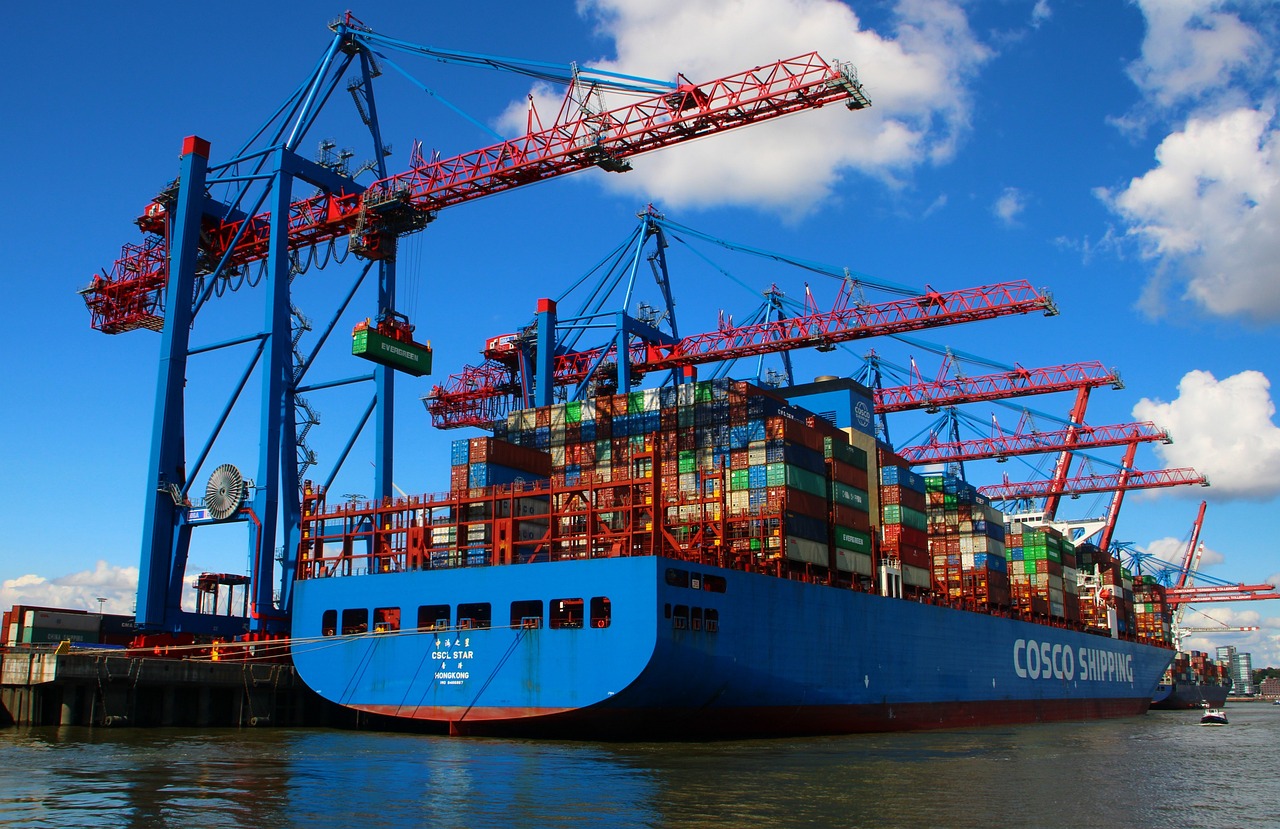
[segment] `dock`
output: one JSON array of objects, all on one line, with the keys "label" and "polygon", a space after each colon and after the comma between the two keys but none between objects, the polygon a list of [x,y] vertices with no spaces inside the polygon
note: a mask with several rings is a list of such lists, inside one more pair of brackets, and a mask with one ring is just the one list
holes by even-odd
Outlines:
[{"label": "dock", "polygon": [[305,686],[290,663],[278,661],[173,659],[118,651],[63,652],[58,649],[0,648],[0,725],[40,726],[179,727],[352,726],[351,713],[320,698]]}]

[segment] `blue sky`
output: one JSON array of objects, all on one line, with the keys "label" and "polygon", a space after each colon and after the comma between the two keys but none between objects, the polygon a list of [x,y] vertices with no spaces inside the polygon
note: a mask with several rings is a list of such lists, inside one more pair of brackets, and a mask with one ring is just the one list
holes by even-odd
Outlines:
[{"label": "blue sky", "polygon": [[[1094,392],[1087,420],[1098,425],[1150,419],[1174,433],[1173,445],[1139,450],[1137,468],[1194,466],[1214,485],[1127,497],[1116,536],[1150,552],[1175,555],[1206,498],[1204,573],[1249,583],[1280,578],[1270,525],[1280,492],[1280,445],[1270,381],[1280,375],[1275,338],[1280,311],[1280,136],[1276,124],[1277,10],[1272,4],[1209,2],[904,2],[587,0],[572,3],[432,6],[369,2],[352,11],[378,32],[434,46],[703,81],[811,50],[855,64],[874,107],[856,114],[834,106],[640,157],[625,176],[592,171],[452,208],[402,248],[401,304],[435,348],[436,376],[398,385],[396,483],[410,493],[446,490],[449,441],[466,433],[434,432],[417,398],[477,356],[484,339],[528,322],[538,297],[558,295],[633,230],[636,212],[651,202],[670,219],[720,238],[831,265],[892,283],[952,290],[1022,278],[1053,293],[1060,316],[1008,319],[922,332],[917,338],[1001,365],[1045,366],[1096,359],[1121,371],[1126,388]],[[91,330],[78,290],[140,236],[132,221],[176,171],[182,137],[193,133],[212,141],[214,163],[227,158],[305,77],[330,42],[326,23],[344,10],[300,3],[196,5],[142,2],[123,13],[109,3],[10,9],[12,38],[4,53],[6,122],[0,144],[10,166],[2,277],[11,312],[0,501],[7,530],[0,548],[0,604],[31,603],[130,610],[138,560],[159,338],[145,331],[110,337]],[[691,254],[670,252],[682,334],[713,329],[720,311],[745,319],[771,282],[799,301],[807,280],[820,307],[834,301],[835,282],[715,249]],[[380,80],[379,103],[393,171],[405,170],[412,140],[448,156],[491,144],[492,137],[389,71]],[[526,96],[533,91],[544,123],[554,115],[553,99],[521,77],[405,60],[403,68],[487,127],[507,136],[523,132]],[[1254,665],[1280,664],[1280,607],[1251,603],[1201,607],[1222,624],[1259,624],[1260,632],[1197,637],[1191,647],[1233,644],[1254,652]],[[867,350],[934,374],[940,359],[920,346],[875,339],[795,356],[798,376],[856,373]],[[187,398],[195,433],[220,411],[244,362],[233,355],[194,366]],[[247,290],[212,303],[192,339],[209,343],[255,328],[262,301]],[[319,399],[321,467],[346,442],[361,397],[356,393]],[[214,533],[193,550],[191,570],[243,570],[243,539]],[[1011,407],[970,406],[967,415],[1013,427],[1023,404],[1043,418],[1066,418],[1072,400],[1058,395],[1029,398]],[[231,461],[254,476],[253,411],[217,445],[209,466]],[[328,269],[297,289],[307,315],[322,322],[346,280]],[[332,102],[334,139],[369,158],[346,98]],[[975,484],[1037,477],[1028,466],[988,464],[967,470]],[[334,484],[342,492],[369,492],[367,461],[352,461]],[[928,426],[924,415],[904,415],[890,423],[900,443]],[[1100,513],[1106,504],[1088,496],[1063,507],[1071,518]],[[1122,453],[1102,450],[1095,471],[1107,473]],[[328,368],[353,374],[338,350]]]}]

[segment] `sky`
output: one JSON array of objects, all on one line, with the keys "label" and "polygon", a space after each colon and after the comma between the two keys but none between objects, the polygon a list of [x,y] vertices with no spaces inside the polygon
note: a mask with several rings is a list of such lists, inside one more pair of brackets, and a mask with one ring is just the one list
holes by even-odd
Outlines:
[{"label": "sky", "polygon": [[[478,433],[433,430],[419,398],[465,364],[477,364],[484,339],[529,323],[538,297],[559,297],[626,238],[647,206],[710,237],[851,271],[878,302],[877,284],[949,290],[1023,279],[1053,295],[1060,315],[1007,318],[793,354],[798,378],[857,375],[871,349],[886,362],[936,376],[947,348],[967,375],[1095,360],[1120,371],[1125,388],[1094,391],[1085,421],[1098,425],[1150,420],[1172,433],[1173,443],[1140,447],[1136,468],[1194,467],[1212,484],[1128,494],[1115,536],[1141,553],[1178,559],[1202,499],[1208,502],[1201,573],[1226,581],[1280,583],[1271,522],[1280,501],[1280,441],[1272,383],[1280,374],[1276,335],[1280,312],[1280,134],[1276,116],[1280,9],[1270,2],[1022,0],[839,2],[832,0],[586,0],[537,4],[408,4],[370,1],[351,11],[374,31],[429,46],[703,82],[806,52],[853,63],[873,107],[854,113],[836,105],[636,157],[625,175],[593,170],[446,209],[428,229],[401,243],[399,304],[436,351],[434,377],[397,381],[395,484],[414,494],[448,489],[448,442]],[[0,464],[0,602],[131,611],[135,597],[160,338],[144,330],[110,337],[92,330],[79,290],[141,236],[133,221],[176,172],[183,136],[209,139],[215,165],[230,158],[311,71],[332,39],[326,24],[345,10],[308,3],[231,3],[210,8],[173,3],[24,5],[8,10],[13,37],[3,54],[5,119],[0,148],[11,163],[0,274],[12,317]],[[379,111],[392,172],[406,169],[414,141],[447,158],[526,131],[530,97],[547,125],[563,92],[514,75],[396,56],[378,81]],[[840,281],[716,246],[673,244],[669,254],[681,334],[712,330],[725,318],[747,319],[771,284],[802,304],[807,286],[817,307],[831,307]],[[1280,665],[1280,605],[1258,602],[1198,605],[1185,622],[1200,627],[1260,626],[1260,631],[1197,633],[1188,649],[1230,644],[1253,654],[1253,666]],[[246,361],[230,349],[194,363],[187,381],[188,452],[198,452]],[[962,407],[974,436],[1027,419],[1045,429],[1069,416],[1070,394]],[[209,302],[193,330],[193,342],[218,342],[260,327],[262,299],[247,287]],[[322,422],[313,438],[324,476],[352,431],[369,392],[351,389],[314,400]],[[244,414],[238,407],[198,476],[227,461],[255,476],[256,424],[251,383]],[[247,546],[235,527],[198,534],[188,571],[244,572]],[[373,156],[347,97],[338,94],[303,152],[330,136],[359,163]],[[294,299],[321,326],[352,277],[337,265],[298,277]],[[1026,463],[966,465],[975,485],[1045,477],[1045,458]],[[369,493],[371,441],[363,435],[333,486],[340,493]],[[889,421],[895,446],[923,439],[935,418],[909,412]],[[1103,513],[1106,500],[1088,495],[1063,505],[1064,518]],[[1115,472],[1122,450],[1096,450],[1085,467],[1097,474]],[[340,346],[316,370],[355,373]],[[377,311],[359,294],[343,326]],[[775,367],[740,362],[736,377]]]}]

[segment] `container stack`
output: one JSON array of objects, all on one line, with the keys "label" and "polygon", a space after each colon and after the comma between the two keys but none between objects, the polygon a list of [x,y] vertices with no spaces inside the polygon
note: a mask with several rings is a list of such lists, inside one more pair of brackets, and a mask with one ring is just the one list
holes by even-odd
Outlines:
[{"label": "container stack", "polygon": [[[866,453],[849,445],[848,436],[823,419],[747,382],[715,380],[589,399],[512,413],[498,431],[509,445],[548,452],[551,478],[559,485],[593,487],[602,482],[648,479],[668,530],[679,543],[705,541],[710,525],[723,526],[724,544],[731,554],[760,561],[780,559],[870,576],[872,548]],[[556,536],[564,537],[583,531],[586,524],[557,514]],[[596,490],[594,508],[608,508],[609,488]],[[502,483],[506,473],[489,470],[491,483]],[[595,516],[609,523],[608,511]]]},{"label": "container stack", "polygon": [[879,495],[881,526],[881,549],[887,557],[898,559],[902,564],[904,584],[929,588],[931,582],[931,572],[925,478],[911,470],[907,462],[894,453],[882,447],[879,451],[880,480]]},{"label": "container stack", "polygon": [[1010,583],[1004,543],[1004,517],[1000,511],[990,506],[989,500],[966,482],[952,475],[936,473],[924,475],[930,554],[935,585],[945,590],[948,598],[997,607],[1008,607],[1011,602]]},{"label": "container stack", "polygon": [[1165,588],[1151,576],[1144,576],[1134,580],[1135,635],[1141,640],[1162,643],[1171,642],[1172,635],[1171,624],[1172,618],[1165,594]]},{"label": "container stack", "polygon": [[547,453],[490,437],[476,437],[452,441],[451,452],[450,489],[455,492],[546,479],[551,475],[552,459]]},{"label": "container stack", "polygon": [[1078,581],[1078,561],[1073,543],[1052,527],[1037,527],[1019,522],[1010,522],[1006,529],[1009,543],[1009,561],[1011,585],[1015,606],[1025,612],[1073,622],[1081,621],[1081,610]]}]

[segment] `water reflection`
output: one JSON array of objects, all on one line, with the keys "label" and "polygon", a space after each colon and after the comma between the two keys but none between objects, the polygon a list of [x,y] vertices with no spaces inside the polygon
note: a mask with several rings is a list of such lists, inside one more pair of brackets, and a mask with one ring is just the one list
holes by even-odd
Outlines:
[{"label": "water reflection", "polygon": [[863,826],[1027,827],[1240,826],[1280,812],[1280,780],[1253,774],[1249,765],[1280,740],[1280,711],[1240,705],[1227,729],[1200,729],[1192,716],[1171,712],[1130,720],[901,735],[875,735],[805,740],[670,744],[597,744],[471,739],[315,730],[192,731],[70,728],[0,731],[0,824],[23,826],[375,827],[382,826],[468,827]]}]

